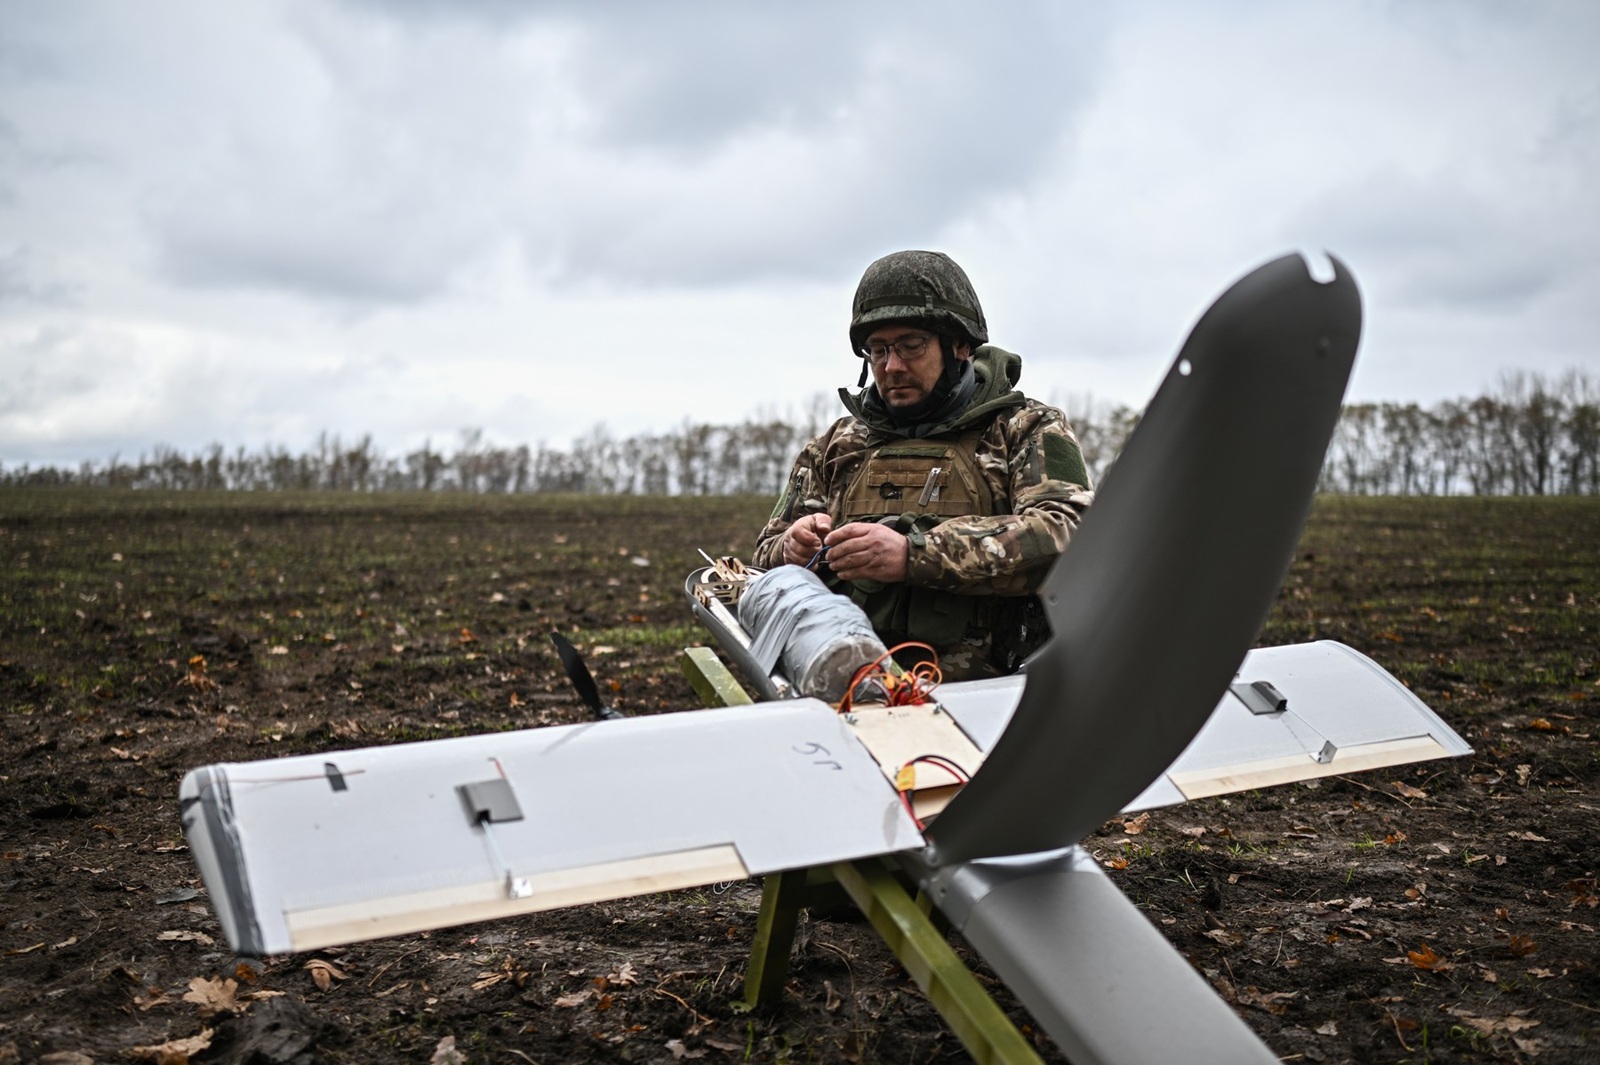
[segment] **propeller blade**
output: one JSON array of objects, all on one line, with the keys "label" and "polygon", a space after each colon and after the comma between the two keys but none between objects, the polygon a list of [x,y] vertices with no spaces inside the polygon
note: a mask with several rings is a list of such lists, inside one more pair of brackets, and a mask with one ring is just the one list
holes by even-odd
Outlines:
[{"label": "propeller blade", "polygon": [[1297,254],[1271,261],[1233,284],[1199,320],[1041,593],[1055,634],[1027,665],[1025,689],[1008,726],[973,778],[930,827],[927,860],[935,867],[983,857],[1037,852],[1071,845],[1115,813],[1171,763],[1207,719],[1266,619],[1303,526],[1352,366],[1361,328],[1361,301],[1354,279],[1336,259],[1334,280],[1318,283]]},{"label": "propeller blade", "polygon": [[598,687],[581,655],[573,644],[558,631],[552,631],[550,635],[568,677],[581,699],[599,719],[619,719],[627,716],[603,702]]}]

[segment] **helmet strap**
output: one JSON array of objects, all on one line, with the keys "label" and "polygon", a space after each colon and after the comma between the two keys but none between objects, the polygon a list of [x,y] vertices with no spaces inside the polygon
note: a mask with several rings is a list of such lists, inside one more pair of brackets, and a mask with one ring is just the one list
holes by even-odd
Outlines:
[{"label": "helmet strap", "polygon": [[861,369],[857,385],[858,390],[866,385],[869,370],[867,358],[861,358]]}]

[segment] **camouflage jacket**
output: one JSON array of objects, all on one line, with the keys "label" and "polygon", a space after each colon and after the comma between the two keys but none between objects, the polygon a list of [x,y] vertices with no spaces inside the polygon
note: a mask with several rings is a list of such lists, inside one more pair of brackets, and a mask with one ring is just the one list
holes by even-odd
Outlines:
[{"label": "camouflage jacket", "polygon": [[[753,563],[764,568],[782,564],[780,539],[793,520],[805,514],[827,511],[838,525],[847,520],[882,520],[910,534],[906,584],[886,588],[873,582],[829,582],[861,603],[885,640],[920,639],[937,647],[948,678],[1008,672],[1044,638],[1043,616],[1033,596],[1053,562],[1066,547],[1093,495],[1076,438],[1061,411],[1015,392],[1021,360],[1013,354],[987,344],[973,353],[978,388],[958,416],[909,442],[886,419],[876,418],[864,403],[870,391],[840,394],[852,416],[839,420],[803,448],[775,510],[758,537]],[[880,513],[862,514],[860,475],[876,454],[904,444],[941,444],[966,452],[980,482],[964,498],[986,500],[984,513],[931,513],[916,506],[918,477],[909,478],[911,492],[884,500]]]}]

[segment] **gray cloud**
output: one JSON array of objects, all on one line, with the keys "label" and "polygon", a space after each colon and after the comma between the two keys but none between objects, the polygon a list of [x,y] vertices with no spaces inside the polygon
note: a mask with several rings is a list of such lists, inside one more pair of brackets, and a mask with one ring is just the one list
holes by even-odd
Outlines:
[{"label": "gray cloud", "polygon": [[325,92],[288,97],[282,116],[261,115],[226,138],[200,147],[176,194],[156,195],[146,213],[163,268],[183,284],[260,286],[345,301],[409,300],[429,295],[513,234],[535,274],[555,284],[663,285],[743,283],[759,278],[823,276],[934,230],[1037,178],[1085,103],[1100,39],[1093,26],[1068,28],[1044,6],[1026,9],[1023,28],[951,7],[942,21],[910,7],[874,12],[874,21],[904,22],[894,34],[840,34],[856,10],[840,6],[831,13],[730,5],[714,19],[659,4],[576,17],[558,7],[510,25],[504,8],[480,5],[448,16],[428,5],[383,6],[389,31],[377,48],[349,22],[318,14],[295,23],[294,49],[319,67]]},{"label": "gray cloud", "polygon": [[1361,277],[1373,314],[1363,387],[1378,398],[1423,398],[1470,389],[1505,365],[1552,367],[1595,358],[1600,234],[1600,86],[1590,69],[1600,6],[1388,3],[1063,5],[775,4],[459,0],[263,0],[225,5],[78,0],[0,16],[0,444],[11,458],[131,453],[154,442],[305,445],[320,430],[373,434],[393,450],[479,424],[499,440],[564,440],[597,419],[569,397],[600,392],[618,435],[714,416],[855,379],[840,331],[853,281],[867,261],[898,246],[945,247],[973,273],[1001,340],[1027,355],[1029,390],[1072,389],[1140,402],[1190,320],[1231,276],[1289,247],[1330,247]]},{"label": "gray cloud", "polygon": [[79,302],[82,287],[56,278],[33,250],[26,246],[15,246],[8,249],[0,249],[0,307],[30,305],[59,306]]}]

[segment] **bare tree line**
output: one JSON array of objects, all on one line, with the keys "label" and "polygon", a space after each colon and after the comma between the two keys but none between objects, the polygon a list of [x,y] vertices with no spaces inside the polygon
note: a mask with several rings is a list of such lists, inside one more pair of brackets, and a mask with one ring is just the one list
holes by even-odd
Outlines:
[{"label": "bare tree line", "polygon": [[1556,379],[1521,371],[1505,372],[1491,392],[1475,398],[1444,401],[1426,409],[1415,404],[1375,403],[1348,405],[1343,409],[1318,486],[1328,492],[1375,495],[1587,495],[1600,494],[1600,377],[1575,369]]},{"label": "bare tree line", "polygon": [[[802,444],[831,420],[830,397],[818,394],[800,415],[758,414],[734,425],[685,422],[675,430],[619,438],[599,424],[566,447],[490,444],[479,429],[464,431],[454,451],[435,449],[430,442],[400,456],[385,455],[365,436],[349,443],[324,433],[306,453],[271,446],[255,452],[213,444],[192,456],[162,445],[135,461],[84,462],[75,469],[24,466],[0,471],[0,484],[180,490],[525,493],[549,492],[654,495],[776,494]],[[1332,493],[1403,495],[1473,494],[1490,495],[1600,494],[1600,378],[1576,369],[1556,379],[1520,371],[1506,372],[1488,394],[1433,404],[1364,403],[1345,406],[1324,466],[1319,488]],[[1061,403],[1078,435],[1088,469],[1098,483],[1139,421],[1139,411],[1074,395]]]}]

